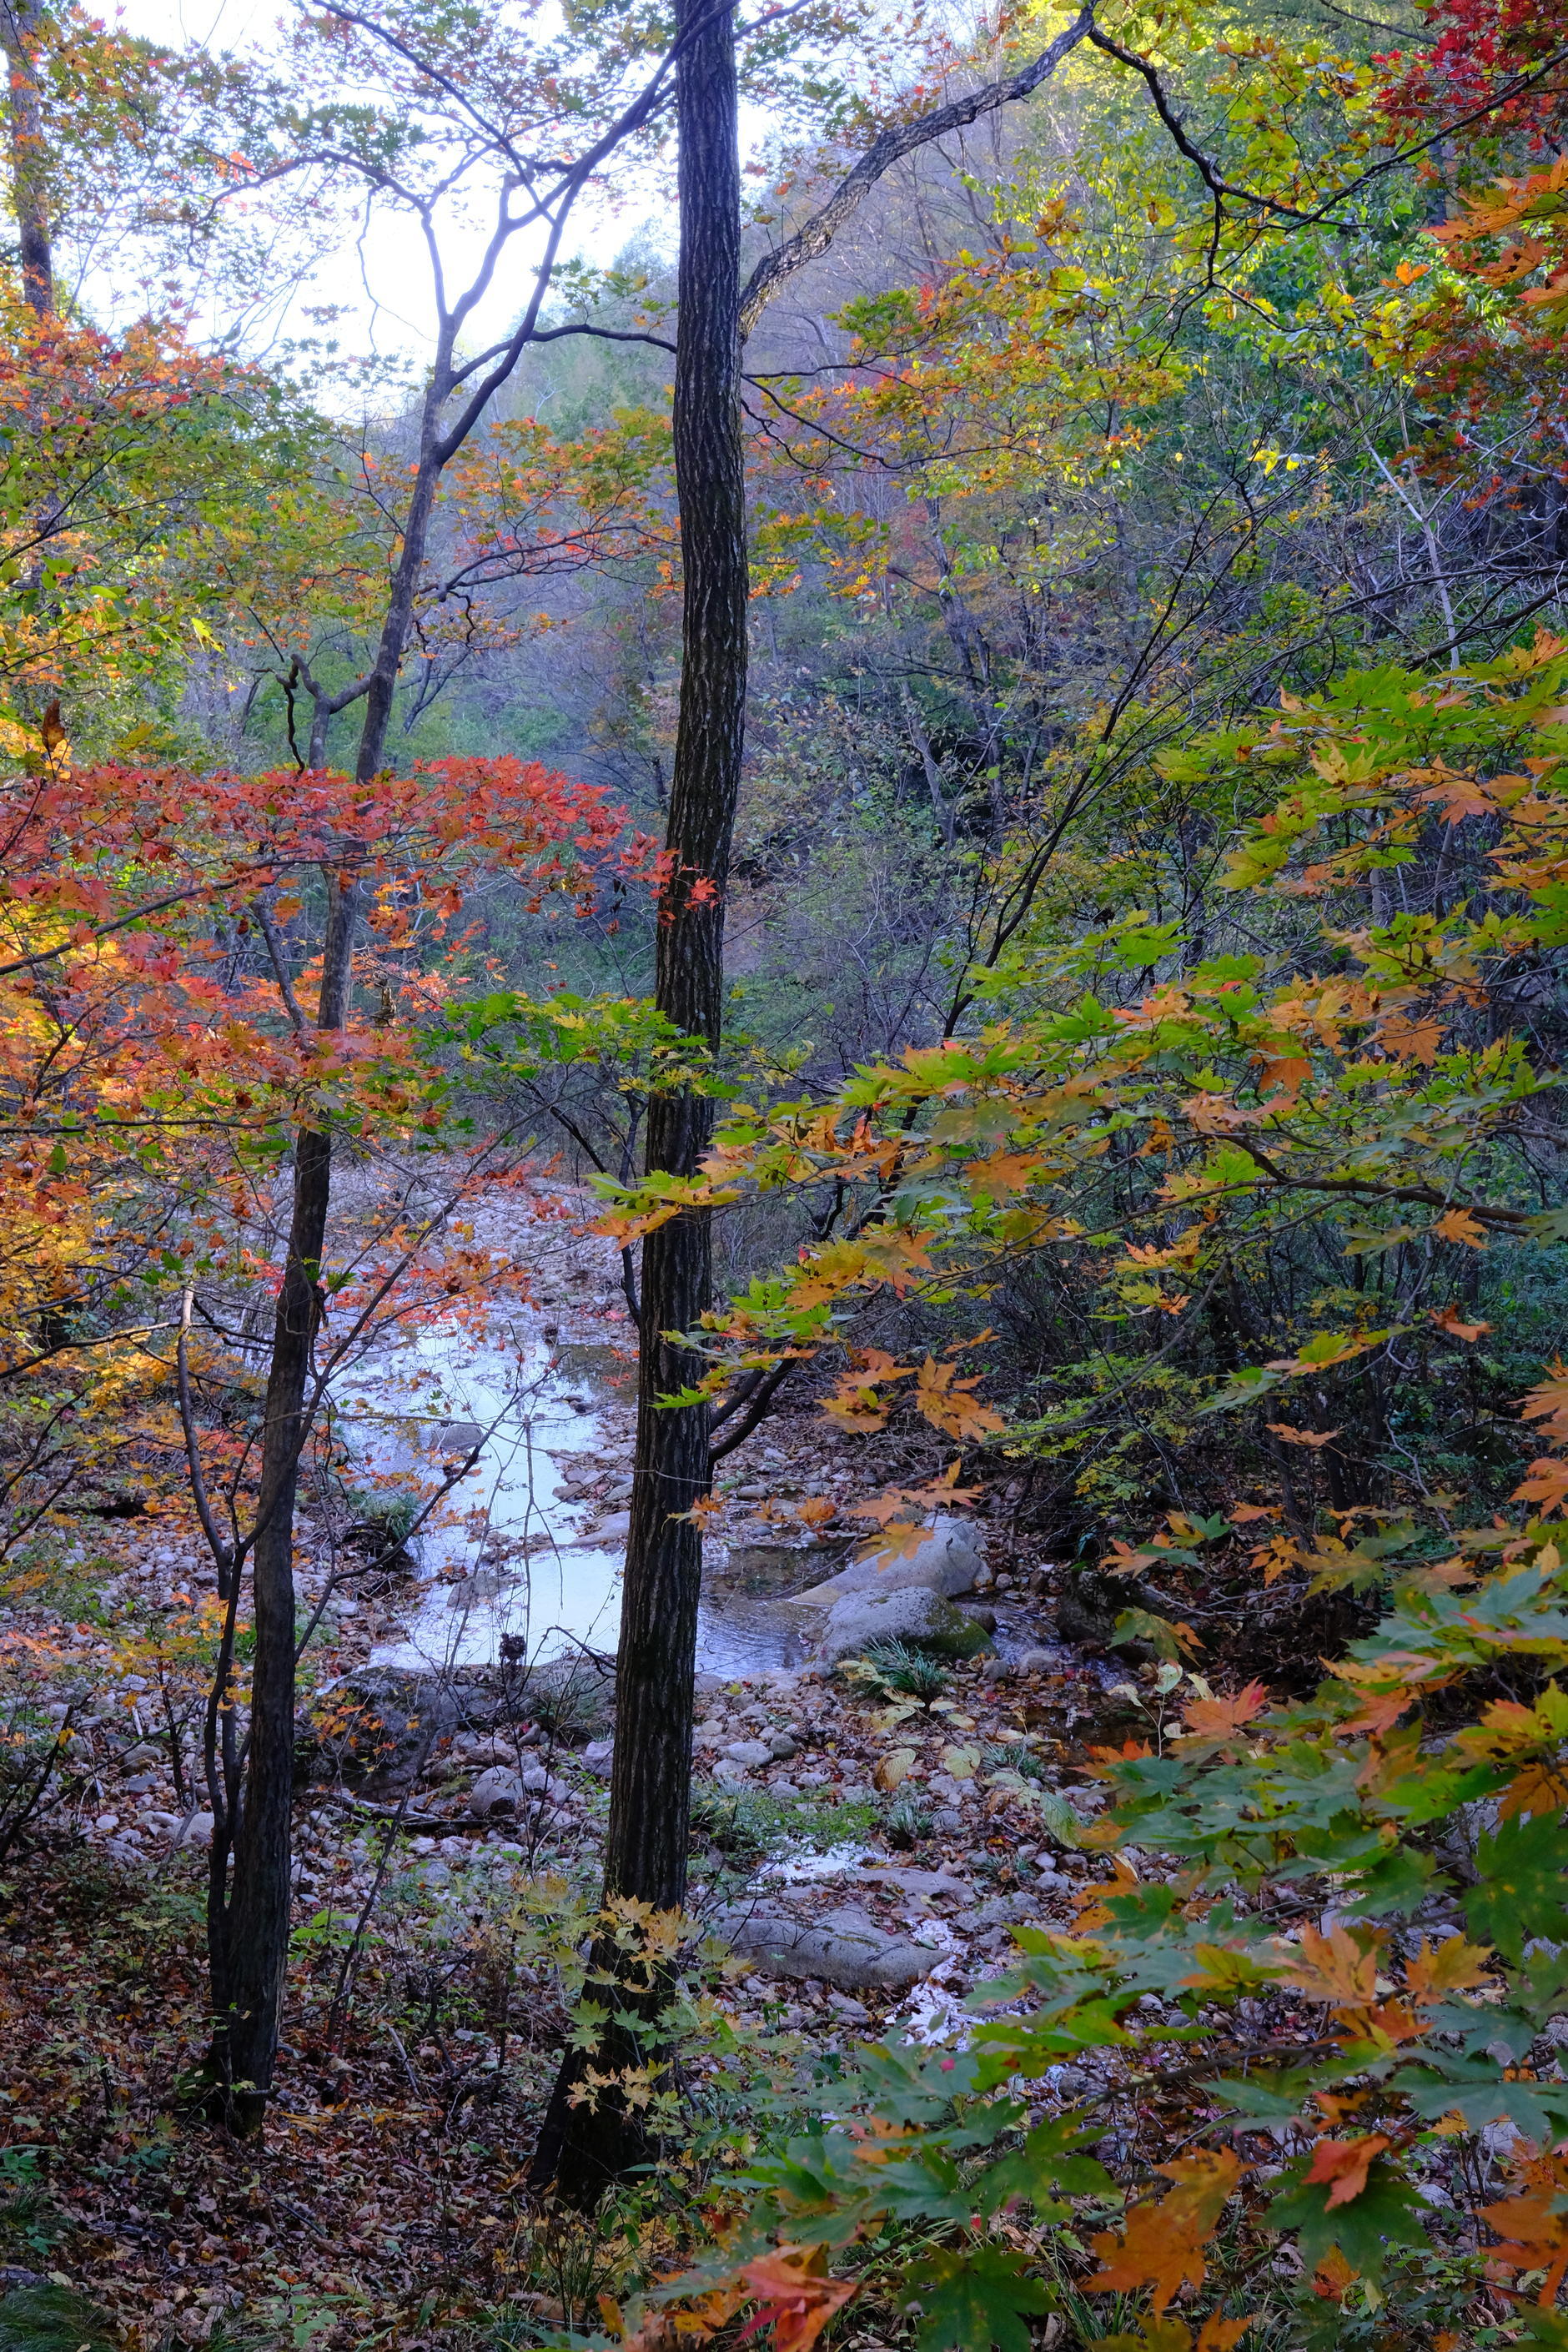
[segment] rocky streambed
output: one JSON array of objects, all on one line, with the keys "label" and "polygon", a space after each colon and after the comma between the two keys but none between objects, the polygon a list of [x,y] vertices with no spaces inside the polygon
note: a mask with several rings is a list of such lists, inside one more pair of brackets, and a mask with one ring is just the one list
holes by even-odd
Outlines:
[{"label": "rocky streambed", "polygon": [[[956,1990],[1001,1948],[1012,1916],[1068,1900],[1083,1866],[1072,1840],[1074,1723],[1105,1711],[1108,1673],[1056,1640],[1047,1576],[998,1521],[941,1517],[913,1550],[875,1553],[853,1510],[879,1474],[816,1416],[800,1411],[765,1427],[721,1476],[707,1553],[700,1640],[693,1906],[756,1971],[752,1999],[789,2005],[854,1999],[883,2014],[931,1986]],[[302,1526],[300,1592],[320,1617],[308,1661],[297,1881],[302,1903],[362,1899],[390,1835],[437,1909],[474,1880],[566,1868],[586,1886],[596,1877],[615,1727],[613,1665],[630,1486],[635,1359],[604,1245],[585,1235],[557,1263],[557,1290],[482,1328],[434,1327],[364,1362],[340,1406],[340,1427],[369,1487],[424,1495],[456,1459],[475,1464],[408,1547],[403,1576],[366,1580]],[[86,1773],[77,1827],[120,1863],[158,1867],[206,1832],[188,1743],[176,1766],[147,1676],[98,1661],[102,1696],[77,1717],[72,1753]],[[125,1529],[121,1599],[141,1608],[176,1609],[211,1581],[194,1533]],[[892,1639],[939,1658],[946,1680],[924,1706],[855,1678],[854,1660]]]}]

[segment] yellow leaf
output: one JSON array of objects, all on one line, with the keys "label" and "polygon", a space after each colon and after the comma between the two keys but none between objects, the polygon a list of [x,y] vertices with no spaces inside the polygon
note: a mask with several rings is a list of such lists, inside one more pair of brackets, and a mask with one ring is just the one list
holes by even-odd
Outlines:
[{"label": "yellow leaf", "polygon": [[908,1748],[891,1750],[878,1762],[872,1776],[874,1786],[885,1792],[891,1792],[900,1786],[918,1759],[918,1751]]}]

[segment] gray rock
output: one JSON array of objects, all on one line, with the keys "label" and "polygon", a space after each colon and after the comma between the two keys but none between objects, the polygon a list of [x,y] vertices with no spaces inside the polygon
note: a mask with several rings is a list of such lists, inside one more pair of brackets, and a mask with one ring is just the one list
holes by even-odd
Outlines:
[{"label": "gray rock", "polygon": [[876,1927],[863,1911],[853,1908],[837,1910],[816,1923],[805,1922],[771,1906],[754,1905],[728,1910],[715,1922],[714,1934],[765,1974],[795,1979],[817,1979],[840,1987],[902,1988],[926,1976],[942,1957],[937,1951],[897,1937]]},{"label": "gray rock", "polygon": [[1037,1907],[1033,1897],[1030,1894],[1018,1893],[993,1897],[978,1906],[969,1916],[967,1924],[978,1929],[1021,1922],[1028,1918]]},{"label": "gray rock", "polygon": [[177,1846],[194,1848],[206,1848],[211,1846],[215,1829],[215,1816],[209,1811],[198,1811],[192,1816],[188,1822],[175,1836],[174,1843]]},{"label": "gray rock", "polygon": [[912,1865],[875,1864],[862,1865],[854,1873],[856,1884],[884,1886],[907,1895],[928,1898],[938,1897],[968,1898],[973,1894],[971,1883],[944,1870],[933,1871]]},{"label": "gray rock", "polygon": [[614,1740],[607,1738],[590,1742],[583,1753],[581,1760],[586,1769],[601,1777],[608,1777],[613,1766]]},{"label": "gray rock", "polygon": [[846,1594],[888,1592],[907,1588],[922,1588],[948,1598],[973,1590],[984,1563],[968,1528],[948,1516],[938,1516],[923,1540],[908,1556],[892,1558],[869,1552],[849,1562],[839,1573],[792,1597],[795,1603],[830,1609]]},{"label": "gray rock", "polygon": [[590,1546],[596,1549],[613,1549],[626,1542],[630,1532],[630,1512],[623,1508],[590,1524],[575,1541],[578,1546]]},{"label": "gray rock", "polygon": [[525,1780],[515,1769],[499,1766],[487,1769],[476,1781],[468,1798],[468,1811],[475,1819],[487,1819],[498,1814],[512,1816],[521,1810],[525,1801]]},{"label": "gray rock", "polygon": [[1056,1663],[1051,1652],[1042,1646],[1031,1646],[1022,1651],[1016,1661],[1018,1671],[1023,1674],[1049,1671]]},{"label": "gray rock", "polygon": [[771,1757],[777,1760],[784,1761],[793,1759],[799,1751],[796,1741],[788,1732],[779,1731],[769,1736],[766,1742]]},{"label": "gray rock", "polygon": [[964,1826],[963,1814],[955,1806],[945,1805],[937,1808],[931,1815],[933,1830],[939,1834],[952,1835],[962,1832]]},{"label": "gray rock", "polygon": [[768,1741],[758,1738],[731,1741],[724,1748],[722,1754],[726,1759],[747,1769],[758,1769],[773,1760],[773,1749]]},{"label": "gray rock", "polygon": [[455,1761],[482,1769],[490,1765],[515,1765],[519,1759],[516,1743],[496,1734],[459,1733],[451,1740],[451,1755]]},{"label": "gray rock", "polygon": [[477,1569],[455,1581],[449,1589],[447,1605],[450,1609],[466,1611],[481,1602],[497,1599],[518,1581],[517,1578],[501,1570],[490,1568]]},{"label": "gray rock", "polygon": [[852,1591],[837,1600],[827,1613],[820,1641],[821,1655],[827,1664],[861,1654],[879,1640],[901,1639],[949,1657],[968,1657],[987,1644],[985,1631],[954,1609],[947,1600],[930,1587],[912,1585],[884,1591]]}]

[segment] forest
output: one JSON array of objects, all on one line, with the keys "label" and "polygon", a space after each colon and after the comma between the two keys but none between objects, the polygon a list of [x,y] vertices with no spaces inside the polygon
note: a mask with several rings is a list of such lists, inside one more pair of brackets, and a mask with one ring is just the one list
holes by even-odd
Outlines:
[{"label": "forest", "polygon": [[0,2352],[1331,2352],[1568,2351],[1568,13],[1539,0],[1000,0],[994,11],[870,0],[286,0],[280,17],[0,0]]}]

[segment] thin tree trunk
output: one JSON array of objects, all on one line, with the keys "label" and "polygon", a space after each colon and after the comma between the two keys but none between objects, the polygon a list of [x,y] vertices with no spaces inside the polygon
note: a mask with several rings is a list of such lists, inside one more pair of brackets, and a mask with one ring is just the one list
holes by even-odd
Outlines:
[{"label": "thin tree trunk", "polygon": [[[221,2118],[243,2137],[259,2132],[265,2120],[280,2034],[291,1901],[291,1834],[297,1630],[292,1549],[299,1469],[308,1423],[307,1402],[313,1346],[320,1316],[321,1264],[331,1195],[331,1137],[327,1130],[302,1129],[297,1137],[290,1232],[276,1312],[263,1433],[257,1525],[252,1551],[255,1634],[243,1797],[234,1826],[232,1882],[227,1899],[209,1915],[215,2031],[207,2068]],[[359,888],[350,876],[332,877],[317,1029],[325,1032],[342,1027],[349,1008]]]},{"label": "thin tree trunk", "polygon": [[[291,1906],[291,1822],[297,1635],[293,1554],[299,1467],[309,1423],[307,1403],[331,1184],[331,1132],[307,1129],[296,1136],[293,1198],[286,1263],[274,1322],[252,1566],[255,1620],[251,1707],[240,1802],[231,1815],[233,1870],[225,1893],[226,1852],[216,1824],[208,1910],[209,1960],[215,2025],[204,2077],[211,2086],[209,2106],[237,2134],[250,2137],[263,2127],[280,2036]],[[438,399],[434,389],[426,396],[419,473],[410,501],[399,559],[368,686],[355,772],[360,783],[370,782],[381,769],[441,467],[436,453]],[[329,879],[329,910],[317,1030],[339,1030],[348,1018],[361,887],[353,877],[363,844],[345,843],[343,868]],[[442,351],[437,382],[445,383],[448,354]],[[314,727],[310,760],[319,756]]]},{"label": "thin tree trunk", "polygon": [[[658,1006],[685,1032],[717,1048],[721,1032],[724,896],[742,751],[746,684],[748,584],[740,400],[739,275],[740,184],[733,23],[725,12],[699,35],[678,66],[681,242],[673,424],[683,563],[683,653],[679,715],[667,835],[669,872],[660,906],[656,991]],[[644,1242],[637,1434],[617,1668],[617,1721],[605,1862],[605,1905],[629,1898],[668,1912],[685,1901],[700,1533],[689,1515],[710,1485],[707,1405],[662,1411],[656,1397],[694,1383],[703,1365],[671,1335],[693,1330],[710,1300],[710,1238],[706,1216],[679,1216]],[[532,2174],[584,2207],[646,2155],[638,2115],[611,2090],[592,2106],[571,2104],[586,2065],[612,2072],[647,2063],[646,2026],[664,1998],[657,1978],[646,1992],[641,1964],[607,1938],[595,1956],[599,1972],[622,1979],[617,1999],[629,2021],[608,2028],[595,2051],[564,2062],[540,2137]],[[646,1128],[647,1169],[686,1175],[696,1171],[711,1135],[711,1105],[686,1091],[651,1097]],[[704,0],[682,0],[677,25],[689,20]]]},{"label": "thin tree trunk", "polygon": [[28,44],[37,38],[44,15],[38,0],[0,0],[0,46],[5,48],[9,72],[9,122],[13,205],[17,225],[19,251],[25,298],[38,318],[52,318],[56,306],[51,242],[47,199],[47,155],[37,84]]}]

